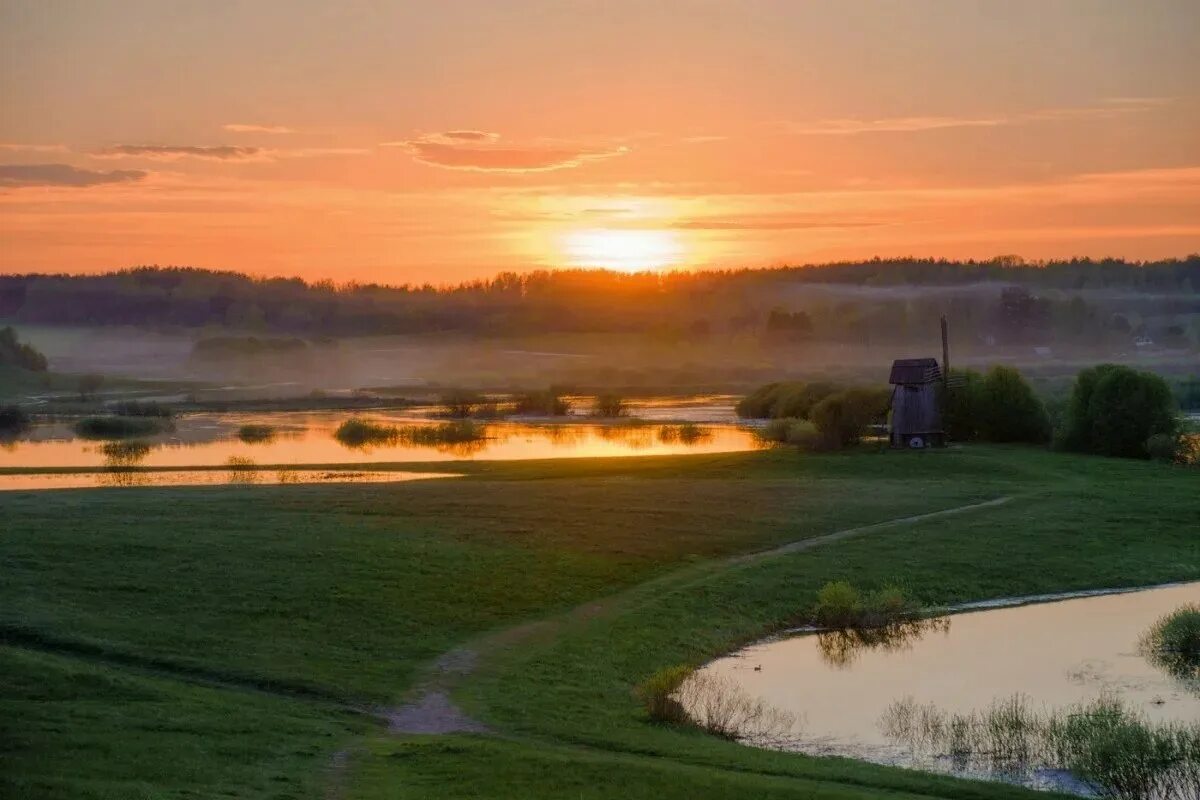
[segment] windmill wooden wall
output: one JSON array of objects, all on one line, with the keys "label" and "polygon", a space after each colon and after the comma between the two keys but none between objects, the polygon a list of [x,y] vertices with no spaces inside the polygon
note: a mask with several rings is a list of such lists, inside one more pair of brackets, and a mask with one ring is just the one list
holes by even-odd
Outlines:
[{"label": "windmill wooden wall", "polygon": [[893,364],[889,381],[893,386],[890,440],[893,447],[942,447],[945,439],[942,427],[941,402],[941,370],[935,358],[897,360]]}]

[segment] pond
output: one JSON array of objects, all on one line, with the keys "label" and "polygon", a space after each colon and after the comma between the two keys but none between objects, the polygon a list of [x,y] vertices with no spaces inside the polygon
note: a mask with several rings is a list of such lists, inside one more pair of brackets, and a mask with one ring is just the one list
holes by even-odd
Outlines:
[{"label": "pond", "polygon": [[1068,775],[1049,770],[1018,775],[982,773],[977,764],[962,764],[937,751],[924,752],[896,734],[888,716],[898,707],[918,708],[934,706],[947,714],[971,714],[1018,695],[1029,708],[1047,712],[1106,698],[1117,698],[1127,707],[1155,723],[1200,723],[1200,689],[1195,680],[1174,678],[1138,653],[1139,637],[1159,618],[1184,604],[1200,602],[1200,582],[1135,591],[960,613],[868,643],[849,633],[804,634],[763,642],[711,663],[699,672],[739,686],[747,695],[795,718],[785,744],[772,745],[815,755],[843,756],[893,765],[1011,780],[1039,788],[1082,789]]},{"label": "pond", "polygon": [[[62,468],[97,470],[172,469],[231,466],[236,470],[265,466],[341,465],[410,462],[441,462],[467,459],[506,460],[738,452],[760,447],[752,430],[729,424],[686,424],[640,420],[616,423],[591,422],[570,418],[563,421],[499,421],[478,423],[481,438],[463,442],[415,441],[411,438],[353,448],[334,437],[337,427],[353,415],[341,412],[276,412],[241,414],[197,413],[176,418],[171,431],[118,442],[96,441],[78,437],[69,422],[38,424],[13,439],[0,441],[0,468],[35,470]],[[432,426],[442,424],[419,409],[400,412],[374,411],[353,416],[384,426]],[[0,488],[13,488],[18,481],[13,475],[0,475]],[[255,436],[238,436],[248,425],[257,429]],[[37,485],[49,486],[48,478]]]}]

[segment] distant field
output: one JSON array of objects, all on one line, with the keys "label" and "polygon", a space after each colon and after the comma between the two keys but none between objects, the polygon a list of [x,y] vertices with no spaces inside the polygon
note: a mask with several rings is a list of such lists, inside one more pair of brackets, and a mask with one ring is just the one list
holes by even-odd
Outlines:
[{"label": "distant field", "polygon": [[[794,797],[1044,797],[1023,791],[859,764],[759,751],[647,723],[630,687],[660,666],[710,657],[804,613],[823,581],[845,577],[866,588],[899,581],[923,602],[941,603],[1022,593],[1200,578],[1200,481],[1195,470],[988,446],[938,452],[805,456],[787,450],[711,456],[463,465],[467,478],[393,485],[97,490],[6,494],[0,540],[0,620],[5,674],[17,675],[0,699],[1,785],[28,796],[117,798],[237,795],[243,797],[607,797]],[[439,654],[465,645],[479,658],[477,670],[449,687],[467,711],[508,738],[389,736],[362,711],[401,701]],[[888,529],[804,551],[734,565],[726,557],[847,528],[1000,498],[1008,504]],[[539,618],[548,622],[526,634],[479,639]]]},{"label": "distant field", "polygon": [[[581,391],[618,390],[627,394],[741,392],[779,378],[883,384],[893,358],[940,356],[940,337],[934,316],[925,335],[898,343],[885,337],[861,342],[790,342],[765,339],[759,330],[699,336],[623,332],[477,336],[462,333],[344,337],[313,358],[233,359],[199,366],[188,361],[195,339],[213,335],[268,336],[272,334],[221,330],[160,333],[123,327],[59,327],[18,325],[19,334],[48,355],[52,370],[69,373],[97,372],[116,377],[169,381],[206,381],[214,387],[230,384],[253,387],[259,397],[303,395],[314,389],[392,388],[402,394],[458,386],[497,391],[565,386]],[[1131,346],[1121,351],[1098,349],[1085,342],[1037,348],[1026,346],[985,346],[970,336],[952,338],[951,362],[956,366],[986,367],[999,362],[1020,367],[1044,393],[1062,393],[1079,370],[1102,360],[1128,363],[1175,379],[1197,374],[1195,350],[1139,352]]]}]

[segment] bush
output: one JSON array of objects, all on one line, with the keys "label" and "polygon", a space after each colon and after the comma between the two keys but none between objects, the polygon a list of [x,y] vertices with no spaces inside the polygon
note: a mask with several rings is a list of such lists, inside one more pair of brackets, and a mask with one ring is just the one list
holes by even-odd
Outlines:
[{"label": "bush", "polygon": [[467,418],[471,416],[474,408],[484,400],[479,394],[468,390],[454,389],[443,393],[440,398],[440,405],[444,415],[454,418]]},{"label": "bush", "polygon": [[681,703],[674,696],[687,679],[693,674],[693,669],[685,664],[662,669],[656,672],[635,688],[635,692],[652,721],[676,724],[685,722],[688,718]]},{"label": "bush", "polygon": [[891,393],[885,389],[852,388],[828,397],[816,404],[810,415],[826,446],[833,448],[851,446],[859,442],[872,424],[881,421],[885,416]]},{"label": "bush", "polygon": [[415,425],[392,429],[394,438],[407,444],[427,445],[460,444],[479,441],[486,438],[486,430],[484,426],[468,420],[458,420],[453,422],[437,425]]},{"label": "bush", "polygon": [[818,626],[830,628],[841,628],[854,626],[860,615],[863,607],[862,598],[858,590],[846,581],[826,582],[818,592],[813,617]]},{"label": "bush", "polygon": [[243,442],[250,444],[263,443],[268,442],[274,439],[276,434],[275,428],[269,425],[259,424],[248,424],[240,427],[237,432],[237,438]]},{"label": "bush", "polygon": [[860,628],[866,629],[887,627],[911,620],[917,615],[917,610],[900,587],[887,586],[865,595],[848,582],[844,581],[827,582],[818,592],[813,614],[814,623],[821,627],[835,629]]},{"label": "bush", "polygon": [[1158,620],[1143,636],[1139,644],[1139,649],[1151,662],[1175,676],[1189,679],[1200,677],[1200,605],[1193,604],[1183,606]]},{"label": "bush", "polygon": [[838,387],[829,383],[818,382],[807,384],[783,384],[775,394],[769,414],[772,418],[785,418],[790,417],[808,420],[814,407],[824,399],[838,392]]},{"label": "bush", "polygon": [[29,417],[18,405],[5,405],[0,407],[0,433],[8,433],[19,432],[29,425]]},{"label": "bush", "polygon": [[755,430],[755,434],[761,441],[776,443],[794,445],[802,449],[815,451],[821,449],[822,441],[821,435],[814,424],[806,420],[792,418],[772,419],[764,426]]},{"label": "bush", "polygon": [[1180,456],[1183,436],[1175,434],[1155,434],[1147,439],[1146,444],[1147,455],[1152,460],[1167,463],[1175,463]]},{"label": "bush", "polygon": [[712,437],[712,433],[704,427],[689,422],[675,425],[665,425],[659,429],[658,436],[659,441],[665,444],[672,444],[676,443],[690,445],[704,441]]},{"label": "bush", "polygon": [[838,391],[838,387],[832,384],[823,382],[806,383],[793,381],[769,383],[756,389],[736,404],[735,410],[740,418],[764,419],[791,418],[805,419],[809,418],[814,407],[822,400]]},{"label": "bush", "polygon": [[762,419],[771,417],[774,404],[778,398],[778,393],[790,384],[774,382],[759,387],[743,398],[735,406],[735,412],[740,418]]},{"label": "bush", "polygon": [[0,365],[13,366],[33,372],[46,372],[48,365],[46,357],[32,346],[20,342],[16,332],[11,326],[0,329]]},{"label": "bush", "polygon": [[604,418],[615,418],[623,416],[627,413],[627,405],[623,397],[614,393],[603,393],[596,396],[592,412],[593,416]]},{"label": "bush", "polygon": [[110,416],[86,417],[75,424],[74,429],[79,436],[90,439],[115,439],[152,435],[171,429],[169,423],[157,418]]},{"label": "bush", "polygon": [[[1063,446],[1077,451],[1110,456],[1137,458],[1152,457],[1148,445],[1151,438],[1157,436],[1173,436],[1179,432],[1175,400],[1168,384],[1159,376],[1120,365],[1106,364],[1083,371],[1077,376],[1069,405],[1067,427],[1062,439]],[[1160,439],[1156,444],[1161,449],[1163,443]]]},{"label": "bush", "polygon": [[987,441],[1004,443],[1017,442],[1043,444],[1049,442],[1052,433],[1049,418],[1045,406],[1017,370],[1006,366],[993,366],[979,384],[979,436]]},{"label": "bush", "polygon": [[980,436],[980,421],[983,415],[982,401],[983,393],[983,377],[978,371],[969,370],[952,370],[950,374],[950,386],[943,390],[942,403],[943,430],[948,438],[955,441],[972,441]]},{"label": "bush", "polygon": [[548,390],[547,391],[535,392],[522,395],[516,400],[515,413],[522,414],[544,416],[563,416],[568,414],[571,408],[570,403],[556,392]]},{"label": "bush", "polygon": [[151,452],[151,447],[147,442],[136,441],[115,441],[107,442],[101,447],[101,451],[105,458],[105,466],[113,469],[130,468],[145,458]]},{"label": "bush", "polygon": [[335,439],[347,447],[364,447],[372,445],[389,444],[395,441],[398,436],[398,430],[393,426],[380,425],[358,418],[351,418],[342,423],[334,432]]}]

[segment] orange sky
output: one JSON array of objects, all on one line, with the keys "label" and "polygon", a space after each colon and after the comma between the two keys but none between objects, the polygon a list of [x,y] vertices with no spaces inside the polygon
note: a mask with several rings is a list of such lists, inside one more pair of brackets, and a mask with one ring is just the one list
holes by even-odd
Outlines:
[{"label": "orange sky", "polygon": [[1180,256],[1200,250],[1200,7],[1195,0],[760,2],[477,1],[403,2],[272,0],[194,3],[0,0],[0,271],[96,271],[147,263],[192,265],[318,279],[441,283],[537,267],[597,265],[624,269],[768,265],[872,256]]}]

